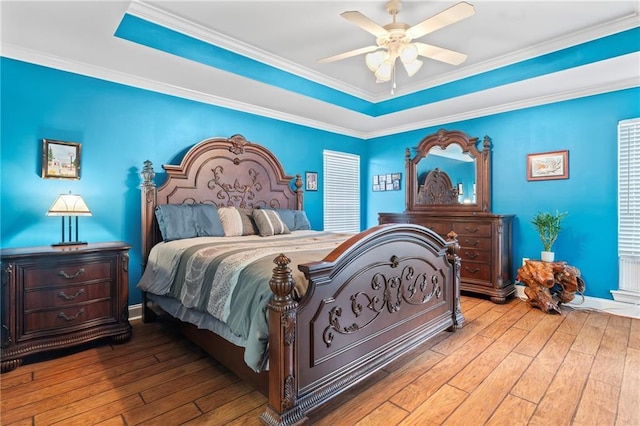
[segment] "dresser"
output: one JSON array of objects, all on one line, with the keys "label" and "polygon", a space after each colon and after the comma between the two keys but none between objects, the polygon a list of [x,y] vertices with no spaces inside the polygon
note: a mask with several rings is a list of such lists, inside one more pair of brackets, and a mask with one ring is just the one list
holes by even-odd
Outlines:
[{"label": "dresser", "polygon": [[461,290],[489,295],[492,301],[499,303],[505,302],[507,297],[515,293],[515,284],[511,278],[511,249],[512,215],[477,214],[461,215],[437,215],[416,212],[418,213],[380,213],[379,218],[380,224],[391,223],[410,223],[422,225],[433,230],[445,239],[448,233],[453,231],[457,234],[460,247],[458,254],[461,259]]},{"label": "dresser", "polygon": [[62,247],[49,246],[3,249],[0,252],[2,272],[1,341],[1,366],[2,372],[14,369],[22,364],[23,358],[37,353],[71,346],[107,337],[116,343],[127,342],[131,336],[131,326],[128,320],[128,266],[130,245],[120,242],[109,242]]},{"label": "dresser", "polygon": [[404,213],[379,213],[379,224],[412,223],[427,227],[446,239],[448,232],[456,232],[460,249],[458,253],[461,260],[461,290],[486,295],[495,303],[504,303],[516,290],[512,274],[512,223],[515,216],[508,214],[498,214],[491,211],[491,139],[486,135],[481,142],[478,137],[470,137],[462,131],[441,129],[435,133],[427,135],[413,148],[405,149],[405,178],[406,204]]}]

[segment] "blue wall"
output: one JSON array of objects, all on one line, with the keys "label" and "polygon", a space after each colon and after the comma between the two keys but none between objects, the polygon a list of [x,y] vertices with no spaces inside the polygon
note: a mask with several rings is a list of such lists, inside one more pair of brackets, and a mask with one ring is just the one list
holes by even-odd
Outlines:
[{"label": "blue wall", "polygon": [[[366,173],[365,147],[360,139],[340,135],[104,81],[3,58],[0,65],[2,87],[1,100],[1,146],[0,247],[15,247],[51,244],[60,240],[60,218],[44,216],[57,195],[71,191],[82,195],[94,216],[80,218],[80,240],[92,242],[120,240],[133,245],[130,255],[130,304],[140,303],[140,296],[135,287],[141,274],[140,227],[140,170],[144,160],[150,159],[159,173],[163,164],[177,162],[191,145],[210,137],[228,137],[237,133],[272,150],[282,163],[286,173],[304,175],[304,171],[317,171],[322,183],[322,149],[330,149],[362,155],[362,175]],[[43,138],[83,143],[80,181],[42,179],[40,158]],[[318,191],[305,193],[305,206],[314,229],[322,229],[322,185]],[[156,182],[162,182],[162,175],[156,177]]]},{"label": "blue wall", "polygon": [[[538,210],[569,211],[564,230],[554,247],[557,256],[580,268],[587,283],[587,295],[611,299],[609,290],[617,288],[617,224],[616,127],[619,120],[640,116],[640,88],[626,90],[429,128],[366,141],[91,78],[3,58],[0,65],[2,87],[1,98],[1,144],[0,247],[13,247],[49,244],[60,240],[59,218],[46,217],[45,213],[57,194],[70,191],[83,195],[94,216],[80,218],[80,238],[91,242],[121,240],[131,243],[130,304],[139,303],[140,298],[135,286],[140,276],[140,167],[145,159],[153,161],[158,172],[162,163],[175,163],[194,143],[213,136],[227,137],[238,133],[271,149],[289,174],[318,171],[322,182],[322,149],[328,149],[359,154],[361,158],[363,182],[363,227],[375,225],[379,211],[398,212],[405,209],[404,191],[371,192],[372,175],[394,172],[404,172],[404,148],[414,146],[425,136],[440,128],[461,130],[473,136],[489,135],[493,142],[493,212],[515,214],[513,242],[514,271],[522,257],[538,258],[542,245],[529,221]],[[82,178],[78,181],[40,179],[42,138],[82,142]],[[570,179],[530,182],[526,180],[526,154],[569,149]],[[314,228],[322,229],[322,185],[319,191],[305,193],[305,206]]]},{"label": "blue wall", "polygon": [[[530,221],[537,211],[567,211],[570,215],[563,221],[564,228],[554,246],[557,260],[565,260],[580,269],[586,282],[586,295],[611,299],[609,291],[618,288],[617,242],[617,121],[640,116],[640,88],[626,90],[536,107],[369,140],[368,155],[370,165],[369,176],[404,169],[404,152],[406,147],[414,147],[425,136],[441,128],[463,131],[481,140],[487,134],[492,140],[492,209],[495,214],[516,214],[513,232],[514,275],[523,257],[538,258],[543,246]],[[526,154],[562,150],[569,150],[569,179],[529,182],[526,178]],[[378,212],[402,212],[406,206],[404,192],[372,192],[369,187],[366,208],[368,226],[376,224]]]}]

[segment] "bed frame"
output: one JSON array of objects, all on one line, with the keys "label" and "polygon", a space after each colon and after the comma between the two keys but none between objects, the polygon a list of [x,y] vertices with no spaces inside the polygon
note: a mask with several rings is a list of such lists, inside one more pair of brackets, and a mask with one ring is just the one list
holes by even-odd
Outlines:
[{"label": "bed frame", "polygon": [[[238,375],[268,396],[268,406],[259,419],[267,425],[292,425],[307,421],[307,413],[384,366],[424,341],[445,330],[453,331],[461,327],[463,320],[459,304],[460,265],[457,240],[452,232],[447,243],[427,228],[409,224],[377,225],[352,237],[320,261],[299,266],[309,280],[307,293],[298,303],[292,298],[293,282],[286,253],[277,256],[270,285],[274,295],[269,305],[269,372],[255,373],[243,363],[242,349],[207,331],[184,323],[185,335]],[[204,203],[251,208],[265,207],[303,209],[302,178],[297,174],[291,188],[292,176],[287,176],[277,158],[263,146],[249,142],[239,134],[229,138],[214,138],[203,141],[189,150],[179,165],[163,165],[167,180],[159,187],[155,186],[153,164],[148,161],[144,162],[142,192],[142,251],[145,265],[152,246],[161,240],[153,209],[159,204]],[[143,292],[143,321],[155,318],[155,310]]]}]

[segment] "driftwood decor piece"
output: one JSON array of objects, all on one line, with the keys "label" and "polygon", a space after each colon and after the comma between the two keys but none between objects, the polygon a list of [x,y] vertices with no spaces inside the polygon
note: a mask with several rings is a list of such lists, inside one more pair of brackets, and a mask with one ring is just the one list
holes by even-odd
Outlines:
[{"label": "driftwood decor piece", "polygon": [[569,265],[565,262],[548,262],[527,260],[523,266],[518,270],[518,279],[526,285],[524,292],[527,296],[531,305],[540,309],[546,313],[561,313],[559,305],[563,303],[567,303],[573,300],[576,292],[583,293],[585,286],[584,282],[580,276],[580,271],[575,267]]}]

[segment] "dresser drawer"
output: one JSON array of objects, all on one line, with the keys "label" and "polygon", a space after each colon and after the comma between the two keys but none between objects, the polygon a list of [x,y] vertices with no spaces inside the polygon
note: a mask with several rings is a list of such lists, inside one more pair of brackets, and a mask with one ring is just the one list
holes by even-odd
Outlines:
[{"label": "dresser drawer", "polygon": [[422,225],[432,230],[441,236],[446,239],[446,235],[452,230],[451,223],[447,222],[427,222]]},{"label": "dresser drawer", "polygon": [[111,281],[97,282],[99,283],[74,285],[35,291],[29,291],[25,292],[24,306],[26,311],[30,311],[36,309],[59,307],[63,307],[96,299],[107,298],[111,296]]},{"label": "dresser drawer", "polygon": [[490,264],[491,260],[491,252],[489,251],[478,250],[466,248],[462,247],[459,251],[459,255],[462,261],[468,260],[472,261],[485,263]]},{"label": "dresser drawer", "polygon": [[68,327],[79,326],[92,320],[96,320],[102,318],[113,320],[111,305],[111,300],[101,300],[96,302],[40,311],[25,313],[24,330],[24,334],[39,331],[57,329]]},{"label": "dresser drawer", "polygon": [[463,236],[459,236],[458,241],[462,249],[483,250],[491,251],[492,247],[492,239],[489,237]]},{"label": "dresser drawer", "polygon": [[111,279],[112,263],[104,260],[100,262],[88,263],[75,262],[73,263],[62,263],[41,268],[25,269],[25,279],[24,284],[27,289],[31,288],[48,287],[58,285],[64,285],[80,283],[96,280]]},{"label": "dresser drawer", "polygon": [[490,237],[492,227],[490,223],[463,222],[454,222],[453,226],[453,230],[460,236],[483,236]]},{"label": "dresser drawer", "polygon": [[461,261],[461,279],[472,279],[480,281],[485,281],[488,286],[491,286],[492,284],[490,277],[490,265],[486,263],[480,263],[468,261]]}]

